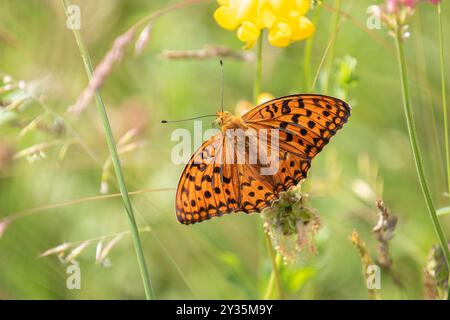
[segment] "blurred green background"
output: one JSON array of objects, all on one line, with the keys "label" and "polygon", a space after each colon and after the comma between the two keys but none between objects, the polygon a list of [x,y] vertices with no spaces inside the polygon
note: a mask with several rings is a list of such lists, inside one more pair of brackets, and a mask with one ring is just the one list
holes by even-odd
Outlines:
[{"label": "blurred green background", "polygon": [[[206,1],[164,15],[154,22],[150,40],[141,56],[135,57],[132,43],[103,85],[102,91],[117,141],[133,128],[139,131],[130,139],[131,149],[121,156],[130,191],[173,187],[170,191],[146,192],[132,196],[139,226],[152,228],[141,235],[156,297],[160,299],[257,299],[263,296],[271,270],[259,215],[235,214],[191,226],[178,225],[174,213],[175,190],[183,166],[171,162],[171,131],[180,127],[193,131],[193,122],[162,125],[161,119],[176,119],[217,112],[220,105],[220,73],[218,58],[198,60],[168,60],[160,56],[164,50],[196,50],[208,45],[222,45],[239,52],[243,45],[232,32],[221,29],[211,17],[218,4],[213,1]],[[330,61],[326,60],[314,92],[345,96],[354,108],[349,122],[315,160],[304,188],[321,217],[323,226],[316,238],[318,254],[303,254],[296,264],[282,267],[282,281],[288,297],[294,299],[368,299],[359,256],[348,237],[355,228],[367,244],[372,257],[376,259],[376,241],[371,231],[377,220],[377,211],[374,200],[380,197],[399,220],[395,238],[390,242],[394,271],[405,286],[397,287],[390,276],[383,270],[381,296],[385,299],[423,299],[423,272],[430,249],[437,241],[424,204],[410,151],[401,101],[401,92],[394,43],[385,28],[370,30],[366,27],[368,1],[341,0],[341,10],[348,14],[336,36]],[[87,84],[86,73],[71,31],[67,29],[62,2],[55,0],[2,0],[0,4],[0,71],[1,75],[0,112],[0,219],[25,210],[100,194],[102,179],[110,194],[118,192],[111,168],[103,169],[108,153],[101,124],[93,102],[78,118],[66,113]],[[93,241],[76,259],[81,267],[81,290],[66,289],[66,267],[56,256],[39,257],[45,250],[67,242],[78,242],[128,230],[128,224],[120,197],[88,201],[42,210],[0,225],[0,295],[1,299],[136,299],[144,297],[131,237],[126,233],[108,255],[109,263],[102,265],[95,263],[97,241]],[[415,115],[428,178],[438,208],[448,205],[443,153],[442,113],[438,57],[438,38],[435,6],[420,5],[412,19],[406,46]],[[81,7],[81,31],[95,66],[100,62],[116,38],[141,18],[175,1],[151,1],[97,0],[72,2]],[[304,54],[306,42],[297,42],[284,49],[270,47],[266,41],[263,56],[263,90],[277,96],[312,91],[304,86]],[[240,99],[251,100],[256,62],[225,58],[225,106],[232,112]],[[315,75],[333,31],[335,1],[324,1],[328,8],[322,7],[317,14],[316,31],[312,41],[311,78]],[[444,3],[444,30],[449,30],[450,5]],[[444,216],[441,221],[449,235],[450,216]],[[327,72],[331,75],[327,91],[322,84]],[[450,65],[450,42],[446,40],[446,58]],[[211,127],[211,119],[203,121],[204,128]],[[36,146],[24,156],[19,152]],[[13,110],[6,110],[12,103],[18,104]]]}]

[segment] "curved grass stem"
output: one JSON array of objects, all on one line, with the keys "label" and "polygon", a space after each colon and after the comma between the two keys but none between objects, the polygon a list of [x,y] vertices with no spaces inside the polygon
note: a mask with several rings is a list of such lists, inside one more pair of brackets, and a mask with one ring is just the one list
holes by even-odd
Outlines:
[{"label": "curved grass stem", "polygon": [[[114,169],[122,197],[123,202],[127,215],[130,227],[139,267],[145,292],[146,299],[153,299],[153,292],[147,267],[136,221],[126,185],[125,180],[113,135],[106,110],[101,94],[98,89],[95,93],[95,100],[100,117],[104,128],[106,140],[111,157]],[[89,80],[91,80],[93,76],[93,69],[89,54],[83,40],[80,32],[75,27],[73,30],[74,36],[84,64]],[[69,5],[68,0],[62,0],[65,11],[66,12]]]},{"label": "curved grass stem", "polygon": [[[450,197],[450,153],[449,136],[448,115],[447,110],[446,87],[445,70],[444,51],[442,17],[442,13],[441,2],[438,2],[437,7],[438,20],[439,36],[440,60],[441,87],[442,95],[442,103],[444,122],[444,137],[446,160],[447,184],[447,192]],[[450,300],[450,277],[448,281],[448,286],[447,299]],[[450,271],[450,264],[448,264],[448,268]]]},{"label": "curved grass stem", "polygon": [[446,237],[441,225],[435,209],[429,187],[426,178],[421,154],[418,143],[418,139],[413,117],[413,113],[410,98],[406,61],[402,39],[401,31],[399,30],[396,35],[396,39],[397,55],[401,78],[402,93],[404,109],[410,142],[419,181],[430,217],[446,260],[447,266],[450,270],[450,254]]},{"label": "curved grass stem", "polygon": [[325,66],[325,79],[323,89],[323,93],[328,93],[329,89],[330,80],[334,57],[334,46],[337,34],[339,30],[340,14],[339,14],[341,7],[341,0],[334,0],[334,6],[337,10],[334,14],[333,20],[331,24],[330,29],[329,41],[330,45]]},{"label": "curved grass stem", "polygon": [[448,116],[447,112],[446,89],[445,73],[444,52],[443,38],[442,21],[442,16],[441,3],[439,2],[437,6],[439,33],[440,60],[441,85],[442,95],[442,103],[444,123],[444,135],[445,147],[446,161],[447,183],[447,193],[450,194],[450,156],[449,135]]},{"label": "curved grass stem", "polygon": [[[312,53],[314,37],[311,37],[306,40],[304,51],[303,62],[303,92],[310,92],[311,88],[311,73]],[[312,23],[316,26],[318,21],[321,7],[320,6],[316,8],[315,8],[312,20]]]}]

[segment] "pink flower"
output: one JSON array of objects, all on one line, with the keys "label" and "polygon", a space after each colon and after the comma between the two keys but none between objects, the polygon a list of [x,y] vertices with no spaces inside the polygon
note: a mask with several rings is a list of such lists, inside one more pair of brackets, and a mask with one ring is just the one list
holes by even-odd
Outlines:
[{"label": "pink flower", "polygon": [[389,29],[389,34],[395,37],[400,33],[401,41],[409,37],[410,33],[408,30],[408,23],[415,11],[416,6],[422,3],[428,3],[436,5],[440,3],[443,0],[385,0],[384,3],[378,6],[378,12],[383,22]]},{"label": "pink flower", "polygon": [[395,13],[398,12],[399,9],[404,8],[404,7],[413,9],[417,4],[420,0],[387,0],[386,3],[386,8],[387,12],[391,13]]},{"label": "pink flower", "polygon": [[419,4],[425,2],[427,2],[435,5],[439,3],[441,0],[386,0],[385,6],[388,13],[395,13],[399,11],[400,9],[405,8],[413,9]]}]

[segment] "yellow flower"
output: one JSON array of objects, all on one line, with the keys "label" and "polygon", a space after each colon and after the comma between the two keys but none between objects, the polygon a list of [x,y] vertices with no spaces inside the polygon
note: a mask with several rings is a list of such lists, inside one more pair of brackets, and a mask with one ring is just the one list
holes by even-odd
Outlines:
[{"label": "yellow flower", "polygon": [[246,44],[245,48],[251,48],[256,42],[260,34],[260,30],[254,23],[246,21],[244,21],[237,31],[237,36],[241,41],[246,42]]},{"label": "yellow flower", "polygon": [[261,92],[257,97],[257,104],[259,105],[269,101],[275,98],[271,93],[265,92]]},{"label": "yellow flower", "polygon": [[256,42],[264,28],[268,29],[268,40],[271,45],[279,47],[285,47],[294,41],[299,41],[309,37],[314,33],[315,28],[311,21],[304,15],[309,11],[310,0],[218,0],[219,8],[215,11],[214,16],[217,23],[223,28],[229,30],[237,30],[237,37],[242,41],[246,43],[244,48],[251,48]]},{"label": "yellow flower", "polygon": [[291,26],[287,23],[283,22],[276,22],[273,27],[269,29],[269,33],[268,38],[270,44],[274,46],[280,47],[284,47],[288,46],[292,37],[292,30]]},{"label": "yellow flower", "polygon": [[[246,100],[239,100],[235,107],[234,114],[241,116],[255,107],[250,101]],[[257,97],[257,105],[259,105],[269,101],[275,98],[271,93],[265,92],[261,92]]]}]

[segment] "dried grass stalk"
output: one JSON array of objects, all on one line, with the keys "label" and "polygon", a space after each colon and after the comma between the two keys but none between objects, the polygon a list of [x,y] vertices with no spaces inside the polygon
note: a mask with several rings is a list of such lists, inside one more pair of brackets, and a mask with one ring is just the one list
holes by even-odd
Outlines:
[{"label": "dried grass stalk", "polygon": [[[366,245],[364,241],[360,237],[357,231],[353,229],[352,235],[351,233],[350,239],[355,246],[359,252],[360,257],[362,266],[362,271],[366,284],[370,281],[368,271],[370,266],[373,265],[373,261],[370,255]],[[377,291],[374,289],[368,289],[369,298],[373,300],[378,300],[379,298]]]},{"label": "dried grass stalk", "polygon": [[430,252],[427,263],[424,269],[424,295],[426,299],[430,300],[443,299],[441,300],[447,299],[449,282],[448,284],[449,275],[449,271],[447,267],[445,257],[441,249],[438,245],[435,245]]},{"label": "dried grass stalk", "polygon": [[163,58],[168,60],[189,59],[194,59],[199,60],[215,58],[230,58],[238,60],[247,61],[245,62],[252,61],[256,58],[252,52],[240,52],[232,50],[224,46],[211,45],[207,45],[203,48],[198,50],[186,50],[182,51],[164,50],[159,56]]},{"label": "dried grass stalk", "polygon": [[377,223],[373,229],[374,234],[378,243],[377,248],[378,257],[377,259],[379,264],[387,269],[391,269],[392,265],[392,259],[390,255],[389,245],[389,241],[394,237],[394,233],[397,225],[398,217],[390,215],[388,208],[386,208],[382,200],[377,200],[376,204],[379,211],[379,218]]},{"label": "dried grass stalk", "polygon": [[10,220],[3,220],[1,221],[0,222],[0,238],[1,238],[8,227],[10,223]]},{"label": "dried grass stalk", "polygon": [[106,244],[106,246],[97,252],[96,258],[96,262],[97,264],[101,264],[104,263],[110,252],[118,242],[122,239],[123,235],[121,234],[119,234]]},{"label": "dried grass stalk", "polygon": [[87,87],[79,97],[77,101],[74,105],[69,107],[69,112],[75,115],[79,115],[88,105],[91,100],[94,96],[96,92],[103,84],[108,75],[112,72],[113,66],[121,61],[124,55],[124,51],[128,45],[133,39],[137,30],[133,27],[117,38],[114,42],[112,47],[100,63],[95,69]]},{"label": "dried grass stalk", "polygon": [[74,260],[76,258],[88,247],[91,242],[89,241],[84,241],[76,247],[69,253],[65,259],[66,262],[70,262]]},{"label": "dried grass stalk", "polygon": [[75,104],[69,107],[69,113],[75,115],[79,115],[82,111],[86,109],[96,92],[103,84],[111,72],[115,64],[119,63],[123,58],[125,51],[128,46],[134,39],[137,33],[142,27],[144,28],[139,36],[135,46],[135,50],[140,53],[148,42],[150,38],[150,33],[155,20],[166,13],[183,7],[189,5],[206,1],[204,0],[184,0],[168,6],[160,10],[156,11],[140,20],[124,33],[115,39],[111,48],[93,72],[88,85],[78,98]]},{"label": "dried grass stalk", "polygon": [[40,254],[40,257],[45,257],[51,255],[58,254],[64,254],[65,251],[69,249],[72,245],[71,243],[63,243],[53,248],[51,248]]}]

